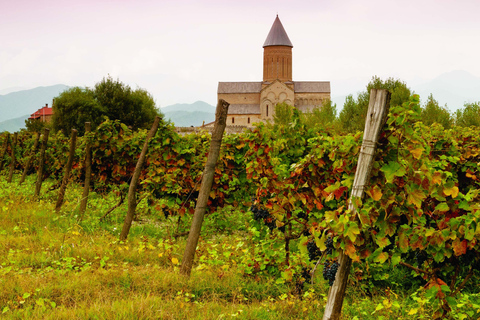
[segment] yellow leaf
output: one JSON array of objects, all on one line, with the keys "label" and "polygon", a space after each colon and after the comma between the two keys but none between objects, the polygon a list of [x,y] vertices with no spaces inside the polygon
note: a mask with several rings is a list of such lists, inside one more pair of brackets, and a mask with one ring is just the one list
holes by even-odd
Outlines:
[{"label": "yellow leaf", "polygon": [[459,190],[457,186],[453,186],[452,188],[444,188],[444,190],[443,191],[446,196],[451,196],[452,198],[456,198],[458,196]]},{"label": "yellow leaf", "polygon": [[380,253],[374,260],[376,262],[383,263],[387,260],[389,256],[388,253],[384,252]]},{"label": "yellow leaf", "polygon": [[381,189],[376,185],[372,188],[371,193],[372,198],[376,201],[379,201],[383,195]]},{"label": "yellow leaf", "polygon": [[177,258],[172,258],[171,260],[173,264],[177,265],[179,262]]},{"label": "yellow leaf", "polygon": [[163,255],[163,253],[159,253],[158,256],[160,259]]},{"label": "yellow leaf", "polygon": [[392,302],[390,300],[386,299],[384,299],[382,303],[383,303],[383,305],[387,308],[391,308],[392,304]]},{"label": "yellow leaf", "polygon": [[418,311],[418,309],[410,309],[410,312],[409,310],[408,315],[413,315],[417,313]]},{"label": "yellow leaf", "polygon": [[407,199],[408,203],[413,204],[418,208],[420,208],[423,200],[426,196],[422,191],[417,189],[412,189],[414,190],[409,191]]},{"label": "yellow leaf", "polygon": [[410,149],[411,154],[415,157],[413,158],[420,159],[421,156],[424,150],[422,147],[418,147],[418,148],[411,150]]},{"label": "yellow leaf", "polygon": [[432,183],[439,185],[441,184],[442,180],[442,174],[438,171],[434,173],[432,179]]}]

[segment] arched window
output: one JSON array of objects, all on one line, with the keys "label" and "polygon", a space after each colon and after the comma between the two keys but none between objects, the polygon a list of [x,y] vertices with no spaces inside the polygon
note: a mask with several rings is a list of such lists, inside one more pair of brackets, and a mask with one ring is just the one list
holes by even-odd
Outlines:
[{"label": "arched window", "polygon": [[247,120],[248,124],[250,124],[250,118],[249,116]]},{"label": "arched window", "polygon": [[233,116],[232,119],[232,124],[233,124],[235,120]]},{"label": "arched window", "polygon": [[268,111],[269,107],[267,104],[266,109],[266,117],[268,117],[268,113],[269,109]]}]

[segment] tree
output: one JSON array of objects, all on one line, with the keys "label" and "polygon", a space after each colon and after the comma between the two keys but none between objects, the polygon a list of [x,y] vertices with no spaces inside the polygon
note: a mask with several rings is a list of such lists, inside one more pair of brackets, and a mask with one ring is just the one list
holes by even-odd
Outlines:
[{"label": "tree", "polygon": [[88,88],[73,87],[63,92],[56,98],[53,107],[53,117],[52,119],[54,131],[63,131],[64,134],[68,135],[71,131],[71,129],[77,129],[80,135],[84,135],[84,122],[91,122],[94,129],[103,121],[106,114],[105,110],[95,98],[92,90]]},{"label": "tree", "polygon": [[433,123],[437,123],[441,125],[446,129],[450,129],[453,125],[453,118],[448,109],[444,107],[439,106],[438,102],[434,99],[432,94],[430,94],[426,103],[421,113],[422,121],[427,125],[432,125]]},{"label": "tree", "polygon": [[339,115],[339,126],[343,132],[351,133],[364,130],[366,113],[367,113],[371,89],[388,89],[391,93],[390,106],[396,106],[401,105],[405,102],[407,102],[412,94],[411,90],[407,87],[405,83],[397,79],[389,78],[384,81],[375,75],[367,86],[366,91],[361,92],[355,101],[351,95],[347,97],[343,108]]},{"label": "tree", "polygon": [[455,117],[455,124],[458,126],[465,127],[476,126],[480,126],[480,102],[476,102],[474,103],[466,103],[463,109],[456,110]]},{"label": "tree", "polygon": [[51,126],[49,122],[40,121],[39,119],[26,119],[25,122],[25,126],[27,131],[30,132],[40,132],[46,127],[50,128]]},{"label": "tree", "polygon": [[284,102],[275,105],[275,111],[273,115],[273,117],[275,125],[285,126],[292,122],[293,118],[294,107]]},{"label": "tree", "polygon": [[79,134],[84,134],[84,122],[91,122],[93,130],[106,118],[114,120],[119,120],[134,130],[141,128],[149,128],[155,119],[160,113],[156,108],[153,97],[146,91],[139,88],[133,91],[129,86],[124,84],[118,80],[114,80],[109,76],[95,85],[94,89],[75,87],[63,92],[59,97],[55,98],[53,122],[53,127],[55,131],[61,130],[67,135],[72,128],[79,130]]},{"label": "tree", "polygon": [[361,119],[364,119],[363,110],[359,106],[357,102],[352,95],[348,95],[345,100],[343,108],[339,115],[339,126],[343,132],[354,132],[363,130],[364,124]]},{"label": "tree", "polygon": [[335,126],[337,118],[337,114],[336,105],[330,100],[325,100],[320,107],[315,108],[310,112],[302,114],[302,120],[308,128],[318,127],[331,129],[335,129]]}]

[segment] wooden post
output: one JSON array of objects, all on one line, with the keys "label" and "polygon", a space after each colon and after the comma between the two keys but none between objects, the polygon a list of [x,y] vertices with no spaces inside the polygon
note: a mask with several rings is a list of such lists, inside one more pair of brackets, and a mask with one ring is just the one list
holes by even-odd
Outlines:
[{"label": "wooden post", "polygon": [[79,222],[81,222],[85,213],[88,200],[89,190],[90,190],[91,176],[92,155],[91,150],[91,142],[89,136],[90,131],[91,133],[91,123],[86,121],[85,126],[85,134],[84,138],[86,139],[85,160],[85,179],[82,197],[79,212]]},{"label": "wooden post", "polygon": [[[388,113],[390,94],[387,90],[371,89],[370,94],[370,98],[362,144],[351,194],[348,205],[348,209],[356,213],[356,209],[353,203],[354,198],[363,198],[364,190],[370,176],[377,143]],[[347,285],[348,276],[350,271],[352,260],[340,250],[338,259],[339,265],[334,283],[329,291],[327,302],[324,313],[323,320],[336,320],[340,319],[342,306]]]},{"label": "wooden post", "polygon": [[77,131],[76,129],[72,129],[71,132],[71,137],[69,155],[61,185],[59,192],[58,198],[56,204],[55,210],[58,212],[63,204],[65,192],[68,184],[73,163],[73,159],[75,154]]},{"label": "wooden post", "polygon": [[128,195],[128,210],[120,236],[120,240],[123,241],[127,238],[134,216],[137,203],[136,200],[136,190],[143,165],[145,161],[145,158],[148,147],[148,141],[154,137],[158,128],[161,118],[157,115],[151,129],[148,134],[139,158],[137,162],[135,170],[130,183]]},{"label": "wooden post", "polygon": [[213,182],[216,163],[219,156],[222,138],[225,130],[228,111],[229,103],[222,99],[219,99],[216,110],[216,118],[212,135],[210,147],[204,171],[194,214],[181,266],[180,273],[186,276],[190,276],[191,271],[203,221],[209,196]]},{"label": "wooden post", "polygon": [[45,151],[47,147],[49,132],[50,131],[48,128],[44,128],[44,132],[41,149],[40,155],[39,166],[37,172],[37,178],[35,192],[34,197],[36,198],[39,196],[41,188],[43,181],[43,168],[45,160]]},{"label": "wooden post", "polygon": [[27,174],[31,167],[32,161],[33,163],[34,156],[37,150],[40,138],[40,132],[37,132],[33,148],[30,153],[30,155],[24,168],[24,170],[19,183],[20,186],[25,180]]},{"label": "wooden post", "polygon": [[1,157],[0,158],[0,173],[3,169],[4,165],[5,154],[6,155],[8,149],[8,145],[10,137],[10,133],[7,132],[5,138],[4,142],[4,146]]},{"label": "wooden post", "polygon": [[9,175],[7,181],[9,183],[13,182],[12,181],[14,170],[16,162],[16,158],[15,151],[18,139],[18,132],[15,132],[14,135],[13,143],[11,147],[11,159]]}]

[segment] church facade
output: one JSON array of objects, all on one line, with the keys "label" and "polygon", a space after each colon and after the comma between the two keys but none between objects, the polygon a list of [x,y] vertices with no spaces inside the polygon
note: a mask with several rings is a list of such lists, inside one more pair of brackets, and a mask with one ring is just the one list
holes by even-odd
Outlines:
[{"label": "church facade", "polygon": [[322,102],[330,98],[330,81],[293,81],[292,74],[292,50],[293,46],[280,20],[277,16],[264,44],[263,81],[255,82],[219,82],[217,94],[218,99],[223,99],[230,103],[227,120],[227,126],[252,126],[254,122],[266,121],[273,118],[274,111],[276,104],[284,102],[295,107],[303,112],[308,112],[315,108],[322,106]]}]

